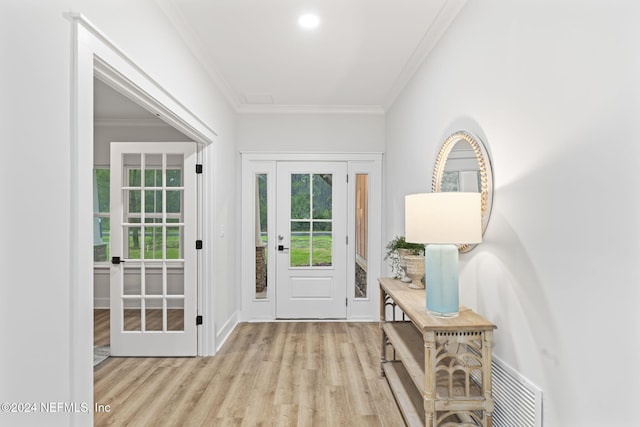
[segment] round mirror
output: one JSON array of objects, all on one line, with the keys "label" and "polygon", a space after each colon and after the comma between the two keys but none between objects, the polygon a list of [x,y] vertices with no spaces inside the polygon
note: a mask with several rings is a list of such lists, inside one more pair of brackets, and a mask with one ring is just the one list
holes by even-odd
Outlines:
[{"label": "round mirror", "polygon": [[[491,211],[493,194],[493,179],[490,159],[487,151],[481,140],[469,132],[458,131],[447,138],[442,145],[435,163],[432,181],[432,192],[446,192],[450,191],[471,192],[481,192],[482,231],[484,235],[488,223]],[[459,246],[460,252],[466,252],[473,249],[475,245],[464,244]]]}]

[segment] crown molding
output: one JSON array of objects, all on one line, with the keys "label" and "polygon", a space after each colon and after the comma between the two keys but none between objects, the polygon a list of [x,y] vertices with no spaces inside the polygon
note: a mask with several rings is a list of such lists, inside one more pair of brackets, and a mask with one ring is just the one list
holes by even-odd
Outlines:
[{"label": "crown molding", "polygon": [[238,114],[337,114],[346,115],[350,114],[371,115],[384,115],[385,111],[381,106],[371,105],[293,105],[271,104],[243,104],[237,107]]},{"label": "crown molding", "polygon": [[242,101],[240,97],[224,77],[208,53],[200,37],[194,32],[173,0],[154,0],[157,5],[171,23],[190,51],[203,66],[204,69],[216,86],[233,109],[237,110]]},{"label": "crown molding", "polygon": [[383,106],[384,110],[388,111],[405,87],[413,77],[433,49],[465,5],[468,0],[449,0],[445,1],[436,18],[431,25],[398,76],[387,97],[386,101]]}]

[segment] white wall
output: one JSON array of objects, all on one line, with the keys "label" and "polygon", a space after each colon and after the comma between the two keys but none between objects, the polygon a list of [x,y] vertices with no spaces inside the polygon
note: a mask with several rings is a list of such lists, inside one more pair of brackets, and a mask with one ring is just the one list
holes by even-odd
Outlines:
[{"label": "white wall", "polygon": [[157,123],[146,123],[133,120],[129,121],[125,120],[119,121],[98,121],[94,127],[94,166],[109,166],[110,160],[110,146],[111,142],[174,142],[191,141],[191,139],[158,119]]},{"label": "white wall", "polygon": [[241,114],[238,119],[238,147],[240,151],[260,151],[350,153],[357,152],[384,152],[385,120],[384,115],[368,114]]},{"label": "white wall", "polygon": [[403,232],[403,195],[413,192],[430,191],[431,172],[440,143],[452,132],[462,128],[476,133],[487,143],[494,161],[495,193],[493,214],[483,244],[461,258],[461,300],[497,324],[494,352],[544,390],[544,425],[548,427],[628,425],[635,416],[640,391],[626,382],[638,378],[639,324],[639,215],[637,162],[640,157],[638,122],[640,115],[640,26],[640,5],[635,1],[572,0],[489,0],[469,2],[387,115],[386,186],[386,239]]},{"label": "white wall", "polygon": [[[0,175],[1,220],[3,227],[0,278],[0,336],[3,340],[0,355],[0,402],[71,402],[71,339],[70,311],[72,304],[70,291],[71,223],[71,92],[71,24],[62,14],[70,10],[81,12],[145,71],[218,133],[217,142],[205,149],[205,155],[216,163],[207,176],[214,198],[210,201],[214,222],[224,220],[228,225],[226,237],[212,242],[209,262],[214,264],[214,275],[206,279],[210,297],[219,288],[225,289],[234,277],[234,258],[219,260],[214,253],[235,253],[234,205],[235,184],[224,177],[235,176],[235,115],[152,1],[51,0],[39,1],[5,0],[0,6],[1,73],[0,78]],[[2,414],[0,424],[16,426],[28,425],[71,426],[71,413]],[[215,300],[216,315],[222,321],[238,308],[233,294]],[[92,402],[92,391],[82,389],[79,397]],[[90,365],[91,349],[87,347],[87,365]]]}]

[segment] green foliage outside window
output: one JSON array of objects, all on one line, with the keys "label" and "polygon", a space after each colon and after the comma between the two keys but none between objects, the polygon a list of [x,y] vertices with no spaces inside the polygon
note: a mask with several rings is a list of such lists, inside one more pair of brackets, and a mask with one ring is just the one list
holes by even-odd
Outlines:
[{"label": "green foliage outside window", "polygon": [[[104,262],[110,260],[110,169],[94,169],[96,198],[94,196],[94,262]],[[166,200],[166,213],[171,214],[180,214],[182,210],[182,190],[170,188],[182,186],[181,169],[167,169],[166,174],[167,179]],[[163,239],[161,227],[146,227],[145,232],[144,246],[145,250],[145,259],[162,259]],[[145,190],[145,213],[153,218],[146,217],[146,224],[161,222],[163,195],[163,190]],[[181,259],[181,227],[167,227],[166,234],[166,259]],[[129,239],[125,245],[128,249],[128,254],[124,255],[133,259],[140,259],[141,250],[140,227],[131,227],[129,234]],[[141,214],[142,190],[128,190],[128,213]],[[162,187],[162,171],[158,169],[147,169],[145,173],[145,187]],[[130,169],[128,187],[141,187],[141,171],[137,169]],[[130,217],[126,220],[132,223],[140,223],[139,215]],[[178,222],[176,218],[168,218],[167,223]],[[154,219],[153,214],[159,214]]]}]

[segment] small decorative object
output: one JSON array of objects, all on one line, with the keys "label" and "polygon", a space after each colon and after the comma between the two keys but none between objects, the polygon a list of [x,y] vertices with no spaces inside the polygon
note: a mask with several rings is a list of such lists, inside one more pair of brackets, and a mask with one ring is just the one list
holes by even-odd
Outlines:
[{"label": "small decorative object", "polygon": [[412,279],[407,275],[406,257],[412,255],[412,250],[405,248],[398,248],[397,251],[399,258],[400,276],[400,280],[405,283],[411,283]]},{"label": "small decorative object", "polygon": [[425,287],[422,281],[425,275],[425,257],[422,255],[409,255],[405,257],[406,268],[406,272],[407,276],[412,280],[408,287],[414,289],[424,289]]},{"label": "small decorative object", "polygon": [[455,244],[467,244],[480,243],[482,239],[481,200],[481,193],[466,193],[442,192],[438,193],[413,194],[405,196],[405,222],[407,241],[427,243],[425,257],[426,307],[430,314],[439,317],[457,317],[459,312],[458,267],[458,248]]},{"label": "small decorative object", "polygon": [[393,278],[401,279],[405,277],[405,263],[404,258],[408,255],[424,255],[424,246],[423,244],[407,242],[404,236],[397,236],[387,244],[385,259],[389,261],[391,268]]}]

